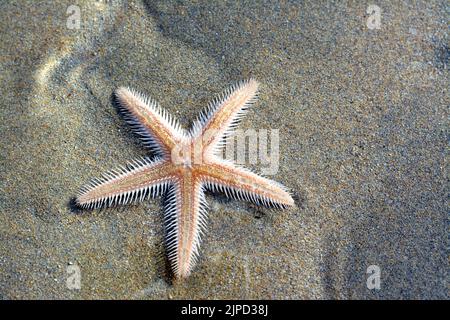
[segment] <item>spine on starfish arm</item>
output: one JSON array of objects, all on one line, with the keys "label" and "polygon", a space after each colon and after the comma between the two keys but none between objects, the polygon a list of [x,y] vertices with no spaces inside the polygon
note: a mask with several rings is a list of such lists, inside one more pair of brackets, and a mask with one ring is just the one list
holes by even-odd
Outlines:
[{"label": "spine on starfish arm", "polygon": [[259,84],[255,79],[251,78],[248,80],[242,81],[230,87],[208,104],[207,108],[201,112],[194,124],[190,132],[191,137],[195,140],[200,140],[204,148],[206,153],[216,154],[220,152],[225,143],[227,138],[232,135],[239,122],[252,104],[256,102],[257,98]]},{"label": "spine on starfish arm", "polygon": [[169,157],[170,151],[174,146],[187,139],[187,134],[181,127],[177,120],[174,118],[154,100],[135,90],[130,88],[120,87],[115,92],[115,100],[118,107],[124,118],[135,133],[139,136],[141,140],[152,152],[161,157]]},{"label": "spine on starfish arm", "polygon": [[212,191],[225,193],[226,196],[230,198],[252,202],[258,205],[263,205],[269,208],[273,207],[282,209],[296,205],[288,189],[284,186],[276,181],[264,177],[257,174],[246,168],[238,166],[228,161],[214,157],[216,162],[199,170],[205,173],[206,178],[204,183],[207,188]]},{"label": "spine on starfish arm", "polygon": [[122,166],[117,169],[106,172],[99,178],[94,178],[87,184],[81,188],[76,198],[77,205],[83,208],[92,209],[139,202],[149,197],[154,197],[163,194],[172,182],[173,178],[166,174],[165,165],[159,159],[151,160],[145,156],[144,158],[128,162],[126,166]]},{"label": "spine on starfish arm", "polygon": [[166,235],[165,239],[168,258],[173,272],[177,279],[187,278],[191,273],[198,260],[201,240],[206,228],[207,205],[204,193],[204,187],[201,181],[188,179],[186,177],[175,182],[168,191],[167,201],[165,211],[165,223]]}]

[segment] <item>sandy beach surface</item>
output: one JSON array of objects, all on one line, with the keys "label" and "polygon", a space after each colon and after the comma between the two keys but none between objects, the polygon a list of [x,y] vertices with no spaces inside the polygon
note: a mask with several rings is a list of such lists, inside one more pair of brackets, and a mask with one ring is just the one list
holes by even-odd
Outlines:
[{"label": "sandy beach surface", "polygon": [[[370,3],[358,1],[160,1],[4,1],[0,7],[0,297],[4,299],[99,299],[383,299],[448,299],[448,211],[446,169],[448,130],[448,3],[444,1],[377,1],[375,11],[367,10]],[[160,197],[139,204],[98,211],[76,211],[70,201],[89,179],[147,152],[112,105],[112,93],[118,86],[129,86],[152,96],[187,128],[210,100],[232,83],[254,76],[261,84],[259,99],[239,126],[243,129],[279,129],[279,169],[271,178],[291,188],[297,208],[275,211],[209,194],[209,224],[198,265],[189,279],[175,284],[168,277],[163,240],[163,210]],[[372,277],[379,270],[380,289],[370,287]],[[259,173],[264,166],[258,163],[246,165]]]}]

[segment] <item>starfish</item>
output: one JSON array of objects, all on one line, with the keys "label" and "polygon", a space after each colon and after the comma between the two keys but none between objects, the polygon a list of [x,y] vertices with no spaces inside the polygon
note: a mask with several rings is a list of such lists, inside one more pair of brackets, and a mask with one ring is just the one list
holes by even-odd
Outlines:
[{"label": "starfish", "polygon": [[116,102],[125,119],[142,139],[144,145],[154,153],[154,158],[144,157],[130,162],[126,165],[106,173],[100,178],[96,178],[80,189],[76,199],[77,206],[92,209],[142,201],[147,198],[166,194],[166,200],[164,217],[166,249],[170,266],[175,278],[185,278],[189,276],[199,257],[200,242],[206,227],[207,204],[205,198],[205,190],[224,193],[231,198],[250,201],[259,205],[282,208],[294,205],[294,201],[285,187],[276,182],[260,176],[221,157],[221,151],[247,109],[255,102],[259,83],[251,79],[232,86],[220,96],[216,97],[200,115],[189,131],[182,129],[176,120],[172,117],[153,100],[131,89],[122,87],[115,91]]}]

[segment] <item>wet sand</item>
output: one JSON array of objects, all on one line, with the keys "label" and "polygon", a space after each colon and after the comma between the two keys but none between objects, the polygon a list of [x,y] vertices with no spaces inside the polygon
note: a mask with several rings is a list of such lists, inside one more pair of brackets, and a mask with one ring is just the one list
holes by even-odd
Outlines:
[{"label": "wet sand", "polygon": [[[1,4],[0,87],[0,296],[5,299],[25,298],[192,299],[224,298],[263,299],[448,299],[448,225],[445,160],[448,123],[448,33],[445,1],[424,1],[412,4],[377,1],[381,11],[380,29],[367,28],[367,4],[356,2],[238,1],[184,3],[179,1],[80,1],[80,29],[67,28],[69,1],[35,4],[25,1]],[[90,212],[74,210],[70,203],[79,188],[92,177],[146,153],[111,103],[113,89],[127,85],[154,97],[187,128],[206,104],[232,83],[253,76],[261,82],[261,94],[239,128],[279,129],[280,143],[279,171],[272,178],[291,188],[298,208],[282,211],[273,211],[209,194],[209,226],[199,262],[192,276],[182,284],[170,282],[164,257],[161,199],[146,201],[139,205]],[[367,268],[371,265],[381,268],[380,290],[367,289]],[[69,289],[66,282],[74,265],[81,272],[81,289]],[[249,165],[259,173],[261,164]]]}]

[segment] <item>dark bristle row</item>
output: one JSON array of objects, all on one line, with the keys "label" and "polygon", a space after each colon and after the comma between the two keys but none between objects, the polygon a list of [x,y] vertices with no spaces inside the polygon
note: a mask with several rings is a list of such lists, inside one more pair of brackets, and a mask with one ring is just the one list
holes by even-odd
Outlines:
[{"label": "dark bristle row", "polygon": [[284,209],[288,207],[288,206],[275,200],[268,197],[264,197],[251,192],[245,190],[241,190],[230,186],[225,186],[218,182],[210,181],[206,181],[205,186],[211,191],[216,192],[220,192],[224,194],[229,198],[241,201],[248,201],[253,203],[257,205],[262,205],[269,208]]}]

